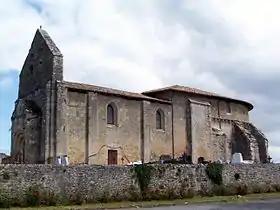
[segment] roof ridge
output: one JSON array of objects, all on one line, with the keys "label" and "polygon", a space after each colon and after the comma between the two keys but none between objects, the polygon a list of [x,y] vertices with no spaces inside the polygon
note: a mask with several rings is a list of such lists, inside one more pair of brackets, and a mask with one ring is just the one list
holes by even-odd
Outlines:
[{"label": "roof ridge", "polygon": [[207,91],[197,88],[180,85],[171,85],[173,86],[168,86],[161,88],[151,90],[143,92],[143,94],[151,96],[153,96],[154,93],[156,93],[164,91],[171,91],[186,92],[184,93],[199,95],[207,97],[214,97],[230,101],[234,101],[236,102],[245,104],[249,109],[250,110],[254,109],[253,108],[253,105],[249,102],[239,99],[237,99],[221,95],[215,92],[211,92]]},{"label": "roof ridge", "polygon": [[45,41],[49,49],[52,53],[54,55],[58,56],[62,56],[62,54],[57,46],[50,36],[47,31],[41,28],[38,28],[37,31],[42,37]]},{"label": "roof ridge", "polygon": [[114,95],[118,95],[126,97],[134,98],[145,99],[160,102],[166,103],[170,104],[171,102],[167,100],[160,99],[150,96],[145,95],[141,93],[127,91],[125,90],[116,89],[108,87],[94,85],[90,84],[75,82],[66,81],[62,81],[62,84],[64,84],[69,88],[85,90],[87,90],[95,92],[105,93]]}]

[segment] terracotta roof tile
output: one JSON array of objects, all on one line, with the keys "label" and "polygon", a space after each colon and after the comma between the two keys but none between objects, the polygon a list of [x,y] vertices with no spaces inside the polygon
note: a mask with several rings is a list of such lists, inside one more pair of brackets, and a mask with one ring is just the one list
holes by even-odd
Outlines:
[{"label": "terracotta roof tile", "polygon": [[230,101],[232,101],[246,105],[251,111],[253,109],[253,105],[251,103],[241,100],[223,96],[216,93],[210,92],[209,92],[195,88],[188,87],[186,86],[174,85],[172,86],[166,87],[152,90],[144,92],[141,94],[153,96],[151,95],[154,93],[161,92],[170,90],[175,91],[185,92],[185,93],[201,95],[202,96],[218,98]]}]

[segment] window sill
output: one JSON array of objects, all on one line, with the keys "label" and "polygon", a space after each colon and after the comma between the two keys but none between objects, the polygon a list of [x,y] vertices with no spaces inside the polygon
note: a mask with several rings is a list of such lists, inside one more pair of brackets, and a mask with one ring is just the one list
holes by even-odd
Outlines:
[{"label": "window sill", "polygon": [[165,133],[165,130],[161,129],[155,129],[159,132],[161,132]]},{"label": "window sill", "polygon": [[107,124],[107,128],[114,128],[119,127],[117,125],[109,124]]}]

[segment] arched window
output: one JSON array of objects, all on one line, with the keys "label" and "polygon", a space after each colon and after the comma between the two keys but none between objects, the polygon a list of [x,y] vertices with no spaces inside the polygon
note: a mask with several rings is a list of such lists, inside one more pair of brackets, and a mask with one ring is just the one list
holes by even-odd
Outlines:
[{"label": "arched window", "polygon": [[164,130],[164,115],[163,111],[159,109],[158,111],[157,109],[156,116],[156,129],[159,129]]},{"label": "arched window", "polygon": [[114,125],[118,124],[117,123],[117,109],[115,105],[116,104],[110,103],[107,107],[107,124]]}]

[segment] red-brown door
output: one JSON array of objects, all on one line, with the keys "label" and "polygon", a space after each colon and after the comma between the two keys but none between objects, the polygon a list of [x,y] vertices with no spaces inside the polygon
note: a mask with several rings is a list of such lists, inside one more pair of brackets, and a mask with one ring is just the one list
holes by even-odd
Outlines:
[{"label": "red-brown door", "polygon": [[117,150],[108,150],[108,165],[117,165],[117,162],[118,154]]}]

